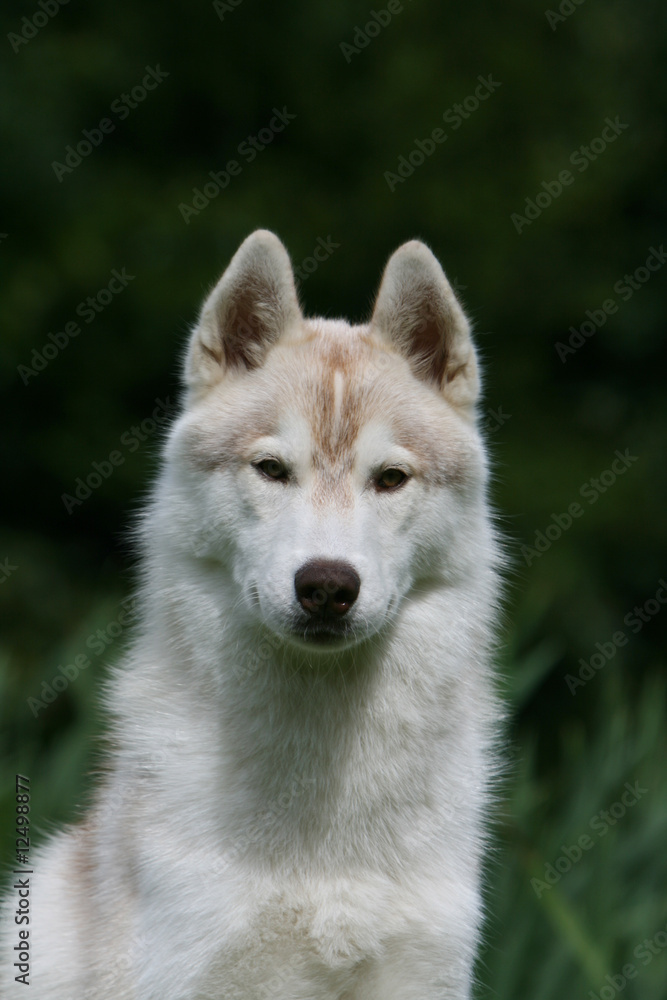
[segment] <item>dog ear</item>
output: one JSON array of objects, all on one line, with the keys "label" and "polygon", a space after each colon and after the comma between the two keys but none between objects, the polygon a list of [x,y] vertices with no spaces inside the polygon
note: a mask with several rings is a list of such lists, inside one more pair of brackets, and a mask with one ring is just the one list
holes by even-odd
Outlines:
[{"label": "dog ear", "polygon": [[268,230],[257,230],[242,243],[226,270],[204,303],[187,351],[185,377],[187,385],[196,392],[204,392],[220,381],[226,371],[235,368],[251,369],[260,366],[268,348],[278,340],[286,329],[299,323],[301,317],[290,259],[282,242]]},{"label": "dog ear", "polygon": [[447,399],[456,406],[471,407],[479,395],[479,374],[468,321],[438,261],[425,244],[415,239],[399,247],[389,259],[384,272],[371,321],[371,327],[413,363],[415,374],[422,379],[436,384]]}]

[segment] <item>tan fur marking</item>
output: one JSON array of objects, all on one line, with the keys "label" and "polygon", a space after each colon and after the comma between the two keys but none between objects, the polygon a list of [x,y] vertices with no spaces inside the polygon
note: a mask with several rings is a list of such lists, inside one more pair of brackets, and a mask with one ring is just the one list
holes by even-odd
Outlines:
[{"label": "tan fur marking", "polygon": [[334,419],[337,429],[340,427],[342,399],[345,386],[344,381],[344,377],[341,371],[337,369],[335,370],[333,375],[334,383]]},{"label": "tan fur marking", "polygon": [[[405,409],[404,396],[408,379],[412,394],[415,390],[410,363],[363,328],[342,331],[329,329],[313,330],[304,326],[301,338],[275,350],[276,371],[272,369],[270,356],[266,367],[222,386],[216,418],[198,426],[188,443],[186,458],[195,466],[208,472],[223,465],[247,460],[249,448],[258,437],[276,435],[281,418],[296,408],[309,424],[312,437],[310,459],[314,480],[311,496],[314,505],[349,509],[354,501],[350,475],[354,466],[358,434],[369,419],[386,420],[391,426],[395,442],[413,454],[419,475],[431,483],[465,486],[469,455],[457,445],[457,420],[452,418],[451,428],[433,389],[422,384],[419,406],[420,418]],[[442,465],[442,436],[448,439],[446,467]],[[296,386],[290,375],[297,366],[301,377]]]}]

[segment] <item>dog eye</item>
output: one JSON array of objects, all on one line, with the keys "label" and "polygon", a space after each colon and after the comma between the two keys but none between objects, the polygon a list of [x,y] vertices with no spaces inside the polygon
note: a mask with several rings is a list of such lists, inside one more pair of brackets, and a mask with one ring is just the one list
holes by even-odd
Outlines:
[{"label": "dog eye", "polygon": [[286,480],[288,475],[285,466],[277,459],[269,458],[254,464],[254,467],[263,475],[272,480]]},{"label": "dog eye", "polygon": [[395,489],[401,486],[407,480],[408,476],[401,469],[391,467],[383,470],[376,479],[376,485],[379,489],[388,490]]}]

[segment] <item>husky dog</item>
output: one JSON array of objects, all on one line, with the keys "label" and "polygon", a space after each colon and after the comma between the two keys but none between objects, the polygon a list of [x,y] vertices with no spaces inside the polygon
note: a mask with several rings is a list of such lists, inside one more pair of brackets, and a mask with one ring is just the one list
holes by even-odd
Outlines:
[{"label": "husky dog", "polygon": [[[30,924],[15,924],[17,889],[9,889],[2,940],[0,995],[38,1000],[468,1000],[481,919],[480,878],[501,714],[490,669],[499,595],[499,553],[486,498],[487,464],[475,414],[480,378],[468,322],[437,260],[422,242],[407,242],[389,258],[369,324],[303,318],[286,249],[274,234],[259,230],[245,240],[205,303],[186,352],[183,406],[166,440],[163,467],[141,524],[143,571],[139,595],[140,621],[131,649],[109,686],[108,705],[113,720],[107,770],[85,822],[53,837],[37,855],[30,881]],[[29,929],[31,993],[16,977],[20,929]]]}]

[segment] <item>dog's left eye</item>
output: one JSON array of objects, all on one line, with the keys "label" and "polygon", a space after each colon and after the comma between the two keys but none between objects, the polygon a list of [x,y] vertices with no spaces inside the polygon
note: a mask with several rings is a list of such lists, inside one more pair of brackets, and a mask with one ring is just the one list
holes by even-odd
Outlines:
[{"label": "dog's left eye", "polygon": [[376,486],[381,489],[387,490],[391,489],[395,489],[403,484],[407,480],[408,476],[401,469],[391,467],[383,470],[376,478]]},{"label": "dog's left eye", "polygon": [[254,467],[262,474],[268,478],[275,480],[283,480],[287,479],[287,470],[283,464],[277,459],[269,458],[254,464]]}]

